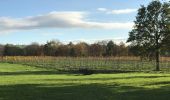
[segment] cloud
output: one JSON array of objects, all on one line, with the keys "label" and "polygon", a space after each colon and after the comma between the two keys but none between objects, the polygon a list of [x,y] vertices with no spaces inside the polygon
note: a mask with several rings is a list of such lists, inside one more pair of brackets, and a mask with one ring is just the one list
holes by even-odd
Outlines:
[{"label": "cloud", "polygon": [[63,33],[53,32],[46,32],[42,33],[39,34],[42,34],[44,36],[58,36],[63,35]]},{"label": "cloud", "polygon": [[120,10],[113,10],[110,12],[107,13],[116,14],[125,14],[132,13],[137,11],[137,9],[124,9]]},{"label": "cloud", "polygon": [[15,18],[1,17],[0,20],[0,33],[6,33],[14,31],[27,30],[39,29],[52,28],[75,28],[92,29],[128,29],[132,28],[133,24],[132,22],[119,23],[115,23],[105,22],[106,23],[98,22],[94,22],[86,20],[86,17],[88,17],[88,14],[84,12],[50,12],[50,13],[42,15],[33,16],[21,18]]},{"label": "cloud", "polygon": [[83,38],[75,40],[70,40],[62,41],[62,42],[67,44],[67,43],[71,42],[70,41],[74,43],[74,44],[82,42],[85,42],[90,44],[99,42],[104,41],[106,41],[107,42],[111,40],[115,42],[116,44],[120,44],[122,42],[126,44],[128,44],[126,42],[127,38],[123,38],[122,37],[118,38],[108,38],[94,39],[83,39]]},{"label": "cloud", "polygon": [[132,13],[137,11],[137,9],[122,9],[112,10],[105,8],[99,8],[96,10],[107,13],[108,14],[127,14]]},{"label": "cloud", "polygon": [[108,10],[109,9],[103,8],[99,8],[96,10],[101,11],[103,11],[104,12]]}]

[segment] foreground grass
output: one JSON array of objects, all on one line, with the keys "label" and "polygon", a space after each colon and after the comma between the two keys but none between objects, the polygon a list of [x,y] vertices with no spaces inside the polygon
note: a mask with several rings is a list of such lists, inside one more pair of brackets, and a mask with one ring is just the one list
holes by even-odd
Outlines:
[{"label": "foreground grass", "polygon": [[96,74],[91,75],[67,74],[62,74],[55,71],[39,68],[33,67],[14,64],[6,64],[0,63],[0,100],[168,100],[170,97],[170,74],[166,73],[128,73],[106,74]]}]

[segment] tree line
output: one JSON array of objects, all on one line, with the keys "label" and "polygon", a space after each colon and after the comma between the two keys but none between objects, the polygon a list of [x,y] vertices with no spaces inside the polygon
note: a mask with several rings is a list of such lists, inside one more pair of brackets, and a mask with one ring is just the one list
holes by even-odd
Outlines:
[{"label": "tree line", "polygon": [[37,43],[33,43],[29,45],[14,45],[12,44],[0,45],[0,55],[5,56],[62,56],[79,57],[96,56],[94,57],[101,56],[126,56],[131,55],[133,54],[129,52],[129,47],[127,46],[122,42],[119,44],[117,44],[112,41],[103,41],[91,44],[89,44],[85,42],[81,42],[74,44],[71,42],[67,44],[65,44],[59,41],[52,40],[43,45],[41,45]]},{"label": "tree line", "polygon": [[[141,55],[141,51],[138,50],[136,46],[132,45],[126,45],[125,43],[121,42],[118,44],[117,44],[112,41],[102,41],[90,44],[89,44],[85,42],[81,42],[74,44],[71,42],[67,44],[65,44],[59,41],[51,40],[53,41],[49,41],[45,44],[41,45],[37,43],[33,43],[29,45],[11,45],[13,44],[0,45],[0,55],[3,56],[56,56],[63,57],[61,56],[68,57],[90,57],[88,56],[96,57],[100,57],[119,56],[139,56]],[[165,49],[167,50],[163,50],[161,53],[162,56],[170,56],[170,49]],[[150,53],[148,53],[146,57],[150,57]]]}]

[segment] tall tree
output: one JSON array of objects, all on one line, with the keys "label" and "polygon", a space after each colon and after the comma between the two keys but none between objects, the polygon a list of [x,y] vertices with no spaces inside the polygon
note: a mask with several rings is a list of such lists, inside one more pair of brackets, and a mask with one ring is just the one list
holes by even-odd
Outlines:
[{"label": "tall tree", "polygon": [[102,56],[102,50],[103,52],[102,48],[103,50],[102,45],[101,45],[97,43],[93,43],[95,44],[91,44],[89,47],[88,53],[89,52],[88,54],[91,56]]},{"label": "tall tree", "polygon": [[48,42],[44,45],[44,54],[47,56],[55,56],[56,51],[59,46],[63,44],[59,41],[57,40],[53,40]]},{"label": "tall tree", "polygon": [[163,45],[166,45],[166,42],[163,41],[167,41],[167,36],[169,35],[168,28],[166,23],[168,20],[167,16],[168,14],[167,10],[169,7],[169,3],[165,2],[162,3],[162,2],[158,0],[153,0],[155,1],[150,2],[148,6],[146,7],[142,5],[140,9],[139,9],[137,14],[136,19],[134,22],[135,24],[133,30],[129,33],[129,37],[127,41],[127,42],[131,42],[131,43],[143,48],[141,49],[145,50],[143,51],[149,52],[151,51],[155,53],[156,65],[156,70],[158,71],[160,70],[159,63],[159,59],[160,51]]},{"label": "tall tree", "polygon": [[116,45],[113,41],[109,41],[107,45],[106,50],[107,56],[115,56],[116,54],[115,50],[116,52]]},{"label": "tall tree", "polygon": [[39,56],[43,55],[43,47],[42,47],[37,43],[35,42],[31,44],[26,46],[24,49],[25,51],[25,55],[28,56]]}]

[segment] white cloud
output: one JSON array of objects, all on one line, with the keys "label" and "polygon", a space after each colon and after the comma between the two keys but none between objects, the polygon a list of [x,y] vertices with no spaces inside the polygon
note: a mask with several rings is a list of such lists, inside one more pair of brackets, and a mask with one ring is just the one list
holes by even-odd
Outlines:
[{"label": "white cloud", "polygon": [[44,36],[58,36],[63,35],[63,33],[53,32],[46,32],[42,33],[39,34],[42,34]]},{"label": "white cloud", "polygon": [[107,13],[116,14],[125,14],[132,13],[137,11],[137,9],[123,9],[119,10],[113,10],[110,12]]},{"label": "white cloud", "polygon": [[80,38],[82,39],[73,40],[61,41],[66,44],[70,42],[70,41],[74,43],[74,44],[82,42],[85,42],[90,44],[99,42],[104,41],[108,42],[108,41],[112,40],[113,41],[117,44],[120,44],[122,42],[126,44],[128,44],[126,42],[127,38],[121,38],[123,37],[119,38],[108,38],[94,39],[86,39]]},{"label": "white cloud", "polygon": [[105,8],[99,8],[96,10],[101,11],[103,11],[104,12],[108,10]]},{"label": "white cloud", "polygon": [[15,31],[26,30],[38,29],[51,28],[83,28],[91,29],[95,28],[104,29],[128,29],[132,28],[133,24],[132,22],[118,23],[111,23],[107,22],[103,23],[101,22],[97,22],[87,21],[85,18],[89,16],[84,12],[50,12],[50,13],[42,15],[28,17],[22,18],[13,18],[1,17],[0,20],[0,33]]},{"label": "white cloud", "polygon": [[107,13],[108,14],[127,14],[132,13],[137,11],[137,9],[122,9],[112,10],[105,8],[99,8],[96,10]]}]

